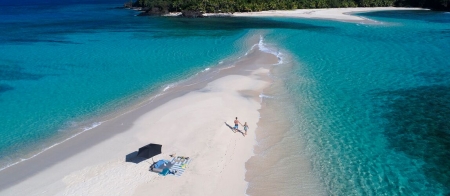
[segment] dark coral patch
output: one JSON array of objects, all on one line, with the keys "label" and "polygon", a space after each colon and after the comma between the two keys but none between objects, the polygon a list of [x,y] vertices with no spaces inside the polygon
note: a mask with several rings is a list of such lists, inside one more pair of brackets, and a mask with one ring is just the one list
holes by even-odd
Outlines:
[{"label": "dark coral patch", "polygon": [[[435,85],[433,86],[424,86],[410,89],[385,92],[379,95],[384,100],[382,106],[387,111],[381,115],[386,119],[388,123],[385,129],[385,134],[391,147],[396,150],[406,154],[414,159],[420,159],[426,163],[422,168],[425,174],[433,181],[439,183],[444,187],[450,187],[450,86],[442,85]],[[450,194],[450,190],[446,191]]]}]

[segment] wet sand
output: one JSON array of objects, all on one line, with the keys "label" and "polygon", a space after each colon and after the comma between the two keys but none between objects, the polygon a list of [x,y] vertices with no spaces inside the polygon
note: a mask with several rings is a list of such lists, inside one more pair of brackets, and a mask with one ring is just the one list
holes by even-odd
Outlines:
[{"label": "wet sand", "polygon": [[299,105],[292,101],[291,95],[288,91],[289,88],[285,86],[286,78],[293,70],[292,66],[300,66],[291,60],[288,54],[284,54],[283,57],[284,64],[280,66],[273,66],[270,72],[272,77],[272,83],[268,88],[264,89],[264,94],[261,108],[259,111],[261,116],[256,133],[257,144],[254,150],[255,155],[250,158],[246,164],[247,171],[246,176],[246,181],[250,182],[247,191],[247,195],[287,195],[308,196],[313,195],[318,196],[327,194],[318,176],[314,171],[314,166],[306,149],[306,142],[300,133],[299,127],[296,123],[308,120],[299,116],[295,109]]}]

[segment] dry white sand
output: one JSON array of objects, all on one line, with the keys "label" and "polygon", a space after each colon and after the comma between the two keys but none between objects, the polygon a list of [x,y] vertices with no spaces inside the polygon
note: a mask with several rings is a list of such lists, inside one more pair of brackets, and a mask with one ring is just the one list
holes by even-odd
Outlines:
[{"label": "dry white sand", "polygon": [[[204,84],[202,88],[186,93],[142,114],[131,122],[123,118],[119,118],[98,127],[99,130],[106,126],[111,125],[120,130],[122,126],[126,131],[120,132],[50,166],[39,168],[39,172],[1,191],[0,195],[244,195],[248,185],[245,179],[245,163],[253,154],[253,148],[256,143],[255,132],[259,118],[260,101],[258,95],[269,83],[267,79],[268,70],[267,65],[277,63],[277,58],[273,55],[256,51],[243,58],[240,64],[254,64],[246,69],[242,69],[236,74],[226,74],[234,71],[226,71],[211,82]],[[158,143],[163,145],[163,154],[155,156],[154,160],[163,159],[170,159],[169,155],[175,152],[177,156],[189,156],[192,161],[180,178],[172,175],[162,176],[148,170],[151,160],[135,163],[125,161],[125,156],[135,151],[140,147],[149,143]],[[233,125],[234,117],[238,117],[241,122],[248,122],[250,130],[245,138],[240,132],[234,133],[226,124]],[[34,163],[39,166],[39,157],[56,156],[51,154],[56,152],[49,152],[28,161],[28,166],[15,166],[23,170],[32,169]],[[61,149],[76,145],[83,145],[83,140],[78,137],[55,149]],[[108,129],[103,129],[99,133],[108,134]],[[81,135],[90,135],[90,131]]]},{"label": "dry white sand", "polygon": [[246,17],[290,17],[305,18],[324,19],[344,21],[353,22],[362,22],[371,23],[375,22],[375,21],[359,16],[351,15],[351,13],[356,13],[378,11],[384,11],[407,10],[427,10],[429,9],[415,8],[388,7],[376,7],[374,8],[341,8],[319,9],[308,9],[286,10],[276,10],[256,12],[252,12],[234,13],[233,16]]}]

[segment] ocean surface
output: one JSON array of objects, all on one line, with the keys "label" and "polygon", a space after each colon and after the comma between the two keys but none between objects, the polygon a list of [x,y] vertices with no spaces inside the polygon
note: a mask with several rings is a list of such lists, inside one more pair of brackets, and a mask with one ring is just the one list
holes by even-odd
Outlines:
[{"label": "ocean surface", "polygon": [[[250,49],[247,38],[253,34],[260,34],[265,47],[282,56],[283,62],[278,67],[289,70],[272,74],[276,82],[282,83],[283,93],[267,95],[266,100],[278,101],[292,127],[282,136],[304,142],[304,148],[286,150],[297,152],[308,158],[324,192],[329,195],[450,195],[450,78],[450,64],[447,57],[450,52],[450,13],[423,11],[379,12],[359,14],[382,23],[369,25],[334,21],[278,18],[218,18],[196,19],[137,17],[135,10],[117,9],[123,2],[76,3],[68,1],[22,5],[0,5],[0,169],[6,169],[10,165],[27,159],[74,135],[101,125],[102,120],[143,97],[161,92],[178,82],[243,55]],[[301,191],[293,177],[291,187],[279,191],[284,195],[293,195]]]}]

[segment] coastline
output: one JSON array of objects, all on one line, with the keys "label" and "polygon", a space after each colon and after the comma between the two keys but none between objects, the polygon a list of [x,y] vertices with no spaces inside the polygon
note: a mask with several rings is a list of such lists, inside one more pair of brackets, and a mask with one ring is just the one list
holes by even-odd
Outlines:
[{"label": "coastline", "polygon": [[[352,28],[343,36],[320,35],[320,29],[300,32],[281,29],[267,35],[267,39],[287,48],[270,47],[269,53],[276,54],[279,66],[268,65],[273,56],[262,54],[264,44],[256,44],[258,31],[247,33],[244,40],[254,46],[241,58],[221,61],[214,66],[200,69],[186,79],[166,81],[158,92],[141,96],[106,116],[99,115],[89,119],[89,130],[63,141],[24,161],[20,162],[4,171],[0,170],[0,195],[30,194],[35,195],[94,195],[98,194],[145,195],[153,193],[159,195],[209,194],[228,195],[232,194],[263,195],[320,195],[337,194],[391,193],[444,194],[447,189],[438,185],[426,186],[434,178],[421,175],[420,165],[409,165],[408,158],[384,148],[384,143],[376,143],[382,135],[377,126],[382,124],[371,124],[367,111],[374,111],[366,96],[374,91],[360,91],[365,85],[352,89],[346,88],[353,85],[333,85],[350,81],[366,82],[371,88],[374,83],[387,90],[394,89],[393,94],[405,86],[414,88],[417,75],[398,77],[382,77],[391,70],[381,69],[365,81],[340,76],[358,75],[374,67],[371,63],[390,65],[390,59],[415,64],[414,56],[420,56],[424,50],[405,43],[402,36],[390,37],[415,31],[406,28],[393,31],[383,31],[391,25],[358,25],[362,23],[383,24],[376,21],[359,22],[355,21],[329,22],[313,19],[304,23],[325,23],[331,26]],[[144,161],[139,163],[126,162],[127,157],[135,153],[138,148],[151,142],[163,144],[163,153],[153,160],[170,159],[168,155],[174,153],[178,156],[189,156],[193,161],[181,177],[170,176],[162,177],[148,171],[149,164]],[[249,135],[245,138],[228,130],[224,122],[231,124],[235,115],[241,120],[251,122]],[[370,48],[408,58],[400,58],[383,55],[371,56],[364,52],[354,54],[360,58],[353,59],[345,54],[353,54],[351,48],[338,48],[345,44],[375,54]],[[369,32],[380,30],[377,38],[384,41],[373,46],[371,40],[353,35],[365,35]],[[431,65],[446,62],[439,58],[431,64],[423,63],[425,69],[415,73],[434,73]],[[405,20],[405,26],[419,26],[427,21]],[[417,187],[406,181],[398,182],[399,177],[403,179],[416,179],[423,183]],[[316,101],[336,95],[337,99],[323,99],[327,104],[322,109]],[[360,95],[347,98],[339,93],[348,91]],[[400,65],[398,70],[416,69],[423,67],[405,66]],[[402,190],[392,189],[388,185],[393,183],[406,188]],[[329,40],[338,40],[321,49],[321,44]],[[313,85],[323,85],[325,91],[317,91]],[[261,20],[266,21],[279,16],[262,16]],[[381,21],[391,21],[383,16],[390,13],[380,13]],[[405,12],[406,15],[419,15],[424,12]],[[341,64],[330,61],[347,57]],[[390,42],[391,38],[402,42],[402,44]],[[428,53],[431,57],[439,53],[435,51]],[[329,90],[335,88],[340,92],[335,94]],[[370,180],[383,177],[386,181]],[[382,50],[392,45],[394,50]],[[358,71],[359,65],[369,65]],[[308,62],[314,62],[308,71]],[[433,30],[442,28],[429,25]],[[442,36],[429,36],[435,40]],[[426,41],[419,39],[418,46]],[[405,40],[415,39],[410,35]],[[356,43],[347,41],[356,38]],[[440,48],[449,48],[439,43]],[[396,83],[401,80],[405,79],[405,83]],[[336,65],[338,69],[328,70]],[[242,50],[233,54],[243,54]],[[341,137],[333,137],[342,132]],[[354,13],[345,11],[344,15]],[[369,81],[387,81],[382,83]],[[431,44],[423,47],[429,49]]]},{"label": "coastline", "polygon": [[[34,194],[38,193],[53,194],[127,194],[146,195],[152,192],[159,194],[220,194],[224,195],[237,194],[244,194],[247,188],[245,180],[245,163],[253,154],[253,148],[256,144],[255,131],[259,117],[258,109],[261,108],[259,95],[270,82],[268,75],[269,67],[279,61],[275,55],[263,52],[254,47],[250,53],[237,61],[235,65],[222,70],[211,79],[188,86],[177,86],[167,89],[167,93],[156,98],[149,104],[108,121],[95,128],[44,152],[38,156],[25,162],[21,162],[1,172],[0,188],[3,194]],[[189,156],[193,160],[182,177],[162,177],[148,170],[149,163],[145,161],[136,164],[125,161],[125,157],[148,143],[163,143],[163,153],[154,159],[169,159],[168,155],[174,153],[180,156]],[[231,124],[234,116],[238,116],[242,122],[249,121],[250,131],[246,137],[232,132],[224,122]],[[129,184],[128,188],[120,187],[123,183]],[[161,128],[166,132],[160,134]],[[210,185],[206,190],[205,183]],[[239,85],[228,85],[234,83]]]},{"label": "coastline", "polygon": [[340,8],[318,9],[308,9],[286,10],[276,10],[256,12],[240,13],[234,13],[233,16],[238,17],[289,17],[300,18],[317,19],[334,20],[346,22],[368,23],[370,24],[379,22],[358,16],[352,14],[354,13],[358,13],[378,11],[398,11],[421,10],[428,10],[430,9],[418,8],[392,7],[372,7],[368,8],[362,7],[358,7],[356,8]]},{"label": "coastline", "polygon": [[264,93],[261,97],[262,101],[262,105],[260,111],[260,121],[257,122],[258,128],[256,135],[257,144],[254,149],[254,155],[246,163],[247,172],[246,179],[249,183],[249,187],[247,190],[247,195],[303,195],[307,196],[312,195],[327,195],[322,183],[314,170],[314,166],[308,153],[305,138],[298,134],[299,130],[294,128],[296,125],[294,121],[298,121],[298,118],[293,117],[295,112],[292,106],[296,105],[292,98],[285,83],[289,74],[294,70],[293,66],[298,66],[297,62],[293,61],[292,56],[283,50],[283,61],[285,61],[282,66],[273,66],[270,72],[272,79],[272,83],[268,88],[264,89]]}]

